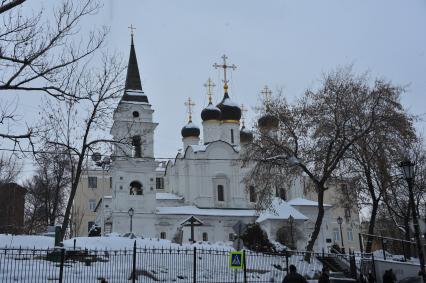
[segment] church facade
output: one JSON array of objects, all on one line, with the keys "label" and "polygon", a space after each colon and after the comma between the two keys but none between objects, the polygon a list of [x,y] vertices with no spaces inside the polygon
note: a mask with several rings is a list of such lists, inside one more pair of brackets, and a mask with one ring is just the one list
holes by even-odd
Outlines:
[{"label": "church facade", "polygon": [[[130,56],[124,93],[114,113],[111,134],[116,142],[109,174],[111,178],[111,195],[105,195],[98,204],[96,210],[97,214],[95,222],[106,231],[121,234],[131,232],[136,235],[151,238],[161,238],[179,242],[200,241],[218,242],[234,240],[236,223],[240,221],[247,224],[258,223],[272,240],[277,240],[280,233],[291,234],[293,248],[303,249],[316,217],[316,201],[306,199],[303,177],[293,183],[284,196],[276,197],[273,201],[271,211],[257,212],[254,208],[257,200],[254,187],[246,187],[243,181],[248,169],[241,166],[240,155],[253,137],[241,121],[242,109],[231,98],[226,81],[226,69],[234,67],[227,65],[225,55],[222,65],[215,65],[224,69],[224,92],[222,101],[214,106],[210,95],[208,104],[201,112],[202,130],[192,122],[191,101],[186,102],[190,113],[188,122],[181,130],[182,148],[173,159],[166,162],[156,160],[154,154],[154,135],[157,124],[153,119],[154,108],[149,102],[149,96],[143,91],[132,37]],[[327,204],[322,228],[315,249],[327,248],[340,239],[335,233],[337,207]],[[354,235],[360,221],[354,216],[352,220],[347,219],[347,225],[352,225]],[[357,248],[357,242],[348,236],[345,240],[348,247]],[[353,216],[358,213],[353,209]]]}]

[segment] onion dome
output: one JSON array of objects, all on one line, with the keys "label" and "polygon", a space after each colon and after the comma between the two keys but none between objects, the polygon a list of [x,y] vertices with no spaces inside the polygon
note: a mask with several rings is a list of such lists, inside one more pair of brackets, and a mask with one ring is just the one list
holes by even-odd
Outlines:
[{"label": "onion dome", "polygon": [[240,143],[248,143],[252,142],[253,138],[253,133],[246,129],[244,125],[243,126],[240,131]]},{"label": "onion dome", "polygon": [[241,117],[241,110],[239,106],[231,100],[227,92],[226,91],[222,100],[217,106],[217,108],[219,108],[221,112],[221,120],[226,121],[235,121],[239,122],[239,121]]},{"label": "onion dome", "polygon": [[191,121],[189,121],[188,124],[183,127],[181,131],[181,134],[183,138],[190,137],[196,137],[198,138],[200,134],[200,129]]},{"label": "onion dome", "polygon": [[275,116],[268,114],[266,114],[264,115],[258,119],[258,127],[262,130],[267,130],[274,129],[278,128],[279,121]]},{"label": "onion dome", "polygon": [[210,102],[207,107],[203,109],[201,113],[201,117],[203,121],[214,120],[220,120],[221,118],[221,112],[219,108],[215,106]]}]

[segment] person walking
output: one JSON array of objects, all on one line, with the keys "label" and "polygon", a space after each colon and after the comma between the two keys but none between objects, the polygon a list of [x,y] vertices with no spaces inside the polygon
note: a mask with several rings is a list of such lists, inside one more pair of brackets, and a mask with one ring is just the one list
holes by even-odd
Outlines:
[{"label": "person walking", "polygon": [[289,267],[289,271],[283,280],[282,283],[307,283],[307,281],[305,277],[304,277],[298,273],[295,265],[290,265]]},{"label": "person walking", "polygon": [[322,270],[321,274],[318,280],[318,283],[330,283],[329,274],[329,268],[327,267],[323,267]]}]

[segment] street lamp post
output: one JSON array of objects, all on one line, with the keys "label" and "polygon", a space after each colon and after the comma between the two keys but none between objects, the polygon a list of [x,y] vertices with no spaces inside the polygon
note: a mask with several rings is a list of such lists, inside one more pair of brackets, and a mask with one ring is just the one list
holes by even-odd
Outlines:
[{"label": "street lamp post", "polygon": [[339,224],[340,230],[341,242],[342,248],[342,252],[345,253],[344,243],[343,239],[342,226],[343,222],[343,218],[339,216],[337,219],[337,223]]},{"label": "street lamp post", "polygon": [[409,194],[409,202],[411,209],[412,216],[414,229],[414,236],[416,240],[416,243],[419,260],[420,262],[421,274],[423,278],[423,283],[426,283],[425,261],[424,256],[423,250],[420,237],[420,231],[418,218],[415,206],[414,194],[413,190],[415,173],[414,175],[414,163],[407,159],[400,163],[405,180],[407,181]]},{"label": "street lamp post", "polygon": [[288,219],[290,226],[291,242],[292,248],[295,249],[294,244],[293,226],[294,222],[294,218],[291,214],[288,218]]},{"label": "street lamp post", "polygon": [[134,214],[134,210],[135,209],[131,208],[128,210],[128,214],[130,217],[130,233],[132,233],[132,219]]}]

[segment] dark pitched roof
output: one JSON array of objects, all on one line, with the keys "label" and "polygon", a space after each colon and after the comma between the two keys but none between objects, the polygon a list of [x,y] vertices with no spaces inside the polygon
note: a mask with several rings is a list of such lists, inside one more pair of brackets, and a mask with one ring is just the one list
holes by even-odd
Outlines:
[{"label": "dark pitched roof", "polygon": [[137,60],[135,49],[133,41],[133,35],[131,41],[131,46],[130,51],[129,60],[125,85],[125,91],[123,96],[121,100],[124,101],[131,101],[144,102],[148,103],[148,97],[144,94],[140,77]]}]

